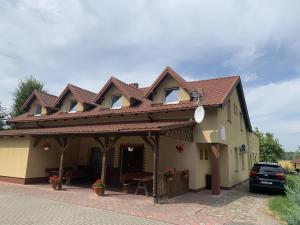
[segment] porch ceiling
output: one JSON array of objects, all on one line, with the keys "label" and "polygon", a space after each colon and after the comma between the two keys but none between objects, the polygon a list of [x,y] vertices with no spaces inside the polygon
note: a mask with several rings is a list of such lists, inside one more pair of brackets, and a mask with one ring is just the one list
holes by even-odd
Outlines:
[{"label": "porch ceiling", "polygon": [[89,134],[98,135],[114,135],[114,136],[139,134],[151,132],[152,133],[165,133],[170,130],[175,129],[192,126],[195,123],[192,121],[162,121],[158,122],[143,122],[129,123],[107,124],[88,125],[74,126],[54,127],[40,128],[20,129],[0,131],[0,137],[11,136],[46,136],[69,135],[91,135]]}]

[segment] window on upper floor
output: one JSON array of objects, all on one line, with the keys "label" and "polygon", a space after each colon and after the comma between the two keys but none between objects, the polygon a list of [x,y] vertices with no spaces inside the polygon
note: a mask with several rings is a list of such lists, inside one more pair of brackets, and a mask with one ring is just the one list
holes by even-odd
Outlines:
[{"label": "window on upper floor", "polygon": [[227,119],[230,123],[231,121],[231,102],[229,98],[227,105]]},{"label": "window on upper floor", "polygon": [[243,115],[241,111],[240,114],[240,130],[243,131]]},{"label": "window on upper floor", "polygon": [[40,104],[36,104],[34,108],[34,115],[36,116],[40,116],[42,112],[42,106]]},{"label": "window on upper floor", "polygon": [[121,108],[122,104],[122,96],[120,95],[112,95],[111,98],[111,103],[110,108],[113,109],[117,109]]},{"label": "window on upper floor", "polygon": [[171,88],[165,89],[164,104],[174,104],[179,103],[179,88],[177,87],[175,88]]},{"label": "window on upper floor", "polygon": [[77,112],[77,106],[78,102],[74,100],[71,100],[69,106],[68,111],[69,113],[73,113]]}]

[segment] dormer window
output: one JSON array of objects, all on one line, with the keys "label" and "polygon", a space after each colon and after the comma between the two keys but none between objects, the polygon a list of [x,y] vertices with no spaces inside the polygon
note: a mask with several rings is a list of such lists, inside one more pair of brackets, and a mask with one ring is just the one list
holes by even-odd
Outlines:
[{"label": "dormer window", "polygon": [[120,95],[112,95],[111,98],[111,104],[110,108],[113,109],[117,109],[121,108],[122,104],[121,100],[122,96]]},{"label": "dormer window", "polygon": [[34,108],[34,116],[40,116],[42,112],[42,106],[40,104],[36,104]]},{"label": "dormer window", "polygon": [[175,88],[171,88],[165,89],[165,93],[164,104],[174,104],[179,103],[179,88],[177,87]]},{"label": "dormer window", "polygon": [[74,100],[70,101],[70,103],[68,111],[69,113],[73,113],[77,112],[77,104],[78,102]]}]

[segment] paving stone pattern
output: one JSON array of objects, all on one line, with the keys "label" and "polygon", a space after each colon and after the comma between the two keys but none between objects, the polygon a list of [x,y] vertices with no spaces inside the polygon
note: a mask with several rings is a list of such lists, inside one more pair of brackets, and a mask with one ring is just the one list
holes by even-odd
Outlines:
[{"label": "paving stone pattern", "polygon": [[[81,187],[69,187],[64,191],[53,191],[48,184],[40,185],[19,185],[0,182],[0,224],[33,224],[109,224],[161,224],[166,223],[182,225],[273,225],[280,224],[276,218],[270,214],[267,206],[268,196],[260,194],[249,194],[247,187],[247,182],[229,191],[223,189],[220,196],[212,196],[209,190],[204,190],[197,193],[188,193],[169,200],[161,204],[154,204],[151,197],[147,197],[142,195],[130,195],[112,191],[106,191],[106,196],[98,198],[90,189]],[[32,220],[41,220],[41,223],[34,223],[29,218],[35,218]],[[19,223],[24,221],[24,214],[29,221],[28,223]],[[73,222],[68,223],[68,219]]]}]

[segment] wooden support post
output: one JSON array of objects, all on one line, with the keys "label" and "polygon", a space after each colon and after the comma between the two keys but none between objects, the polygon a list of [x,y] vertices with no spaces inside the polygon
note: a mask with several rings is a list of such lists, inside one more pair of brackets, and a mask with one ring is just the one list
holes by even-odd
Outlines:
[{"label": "wooden support post", "polygon": [[211,145],[211,154],[212,172],[212,194],[215,195],[219,195],[220,193],[220,173],[219,156],[219,145],[217,144],[213,144],[215,145]]},{"label": "wooden support post", "polygon": [[153,154],[154,152],[153,165],[153,197],[154,203],[158,203],[157,195],[158,191],[157,192],[158,186],[158,179],[159,161],[159,135],[157,135],[156,137],[155,135],[154,143]]},{"label": "wooden support post", "polygon": [[59,181],[58,190],[61,190],[62,189],[62,185],[63,181],[62,182],[63,174],[63,167],[64,157],[64,153],[68,146],[68,141],[67,137],[62,137],[64,138],[58,138],[56,139],[59,144],[61,148],[60,164],[59,173]]}]

